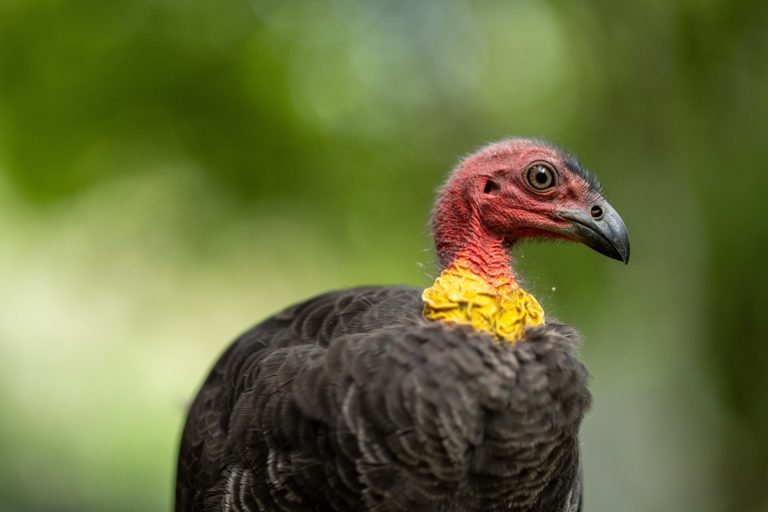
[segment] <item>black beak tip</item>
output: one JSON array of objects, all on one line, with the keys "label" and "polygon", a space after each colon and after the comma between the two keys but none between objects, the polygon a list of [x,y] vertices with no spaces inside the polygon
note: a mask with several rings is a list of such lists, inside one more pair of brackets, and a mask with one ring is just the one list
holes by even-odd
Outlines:
[{"label": "black beak tip", "polygon": [[612,240],[617,253],[619,254],[619,260],[628,265],[630,257],[630,246],[629,237],[626,228],[621,221],[621,226],[618,232]]},{"label": "black beak tip", "polygon": [[630,257],[630,249],[629,240],[625,230],[623,230],[620,236],[614,237],[607,240],[609,243],[607,245],[610,251],[610,254],[605,254],[612,258],[622,262],[626,265],[628,265]]},{"label": "black beak tip", "polygon": [[618,253],[616,259],[623,262],[626,265],[628,265],[630,257],[629,249],[627,248],[626,252],[622,253]]},{"label": "black beak tip", "polygon": [[630,249],[629,240],[625,229],[622,229],[618,236],[609,236],[600,241],[599,248],[592,245],[588,242],[587,245],[589,245],[605,255],[622,262],[626,265],[628,265],[630,257]]},{"label": "black beak tip", "polygon": [[607,244],[603,239],[600,244],[590,243],[591,240],[585,244],[598,252],[608,257],[619,261],[627,265],[629,261],[629,250],[630,249]]}]

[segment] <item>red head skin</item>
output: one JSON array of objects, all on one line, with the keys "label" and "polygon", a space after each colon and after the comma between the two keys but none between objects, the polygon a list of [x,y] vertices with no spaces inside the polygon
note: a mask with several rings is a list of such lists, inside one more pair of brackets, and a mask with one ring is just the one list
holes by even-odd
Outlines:
[{"label": "red head skin", "polygon": [[[591,189],[588,183],[568,165],[574,160],[562,152],[540,141],[525,139],[513,139],[495,143],[485,147],[463,160],[442,188],[433,213],[433,232],[440,263],[444,269],[460,259],[475,273],[484,277],[491,282],[496,282],[501,278],[515,280],[508,251],[519,239],[533,238],[570,239],[565,230],[571,223],[555,214],[561,208],[582,208],[587,210],[600,192]],[[528,169],[537,163],[548,164],[555,172],[555,186],[545,191],[538,191],[529,185],[526,177]]]}]

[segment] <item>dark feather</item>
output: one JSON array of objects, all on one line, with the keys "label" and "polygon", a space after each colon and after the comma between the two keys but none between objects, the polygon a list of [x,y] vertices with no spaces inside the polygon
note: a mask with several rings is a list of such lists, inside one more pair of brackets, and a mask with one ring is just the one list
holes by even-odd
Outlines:
[{"label": "dark feather", "polygon": [[468,511],[493,510],[574,512],[580,508],[580,478],[577,434],[581,419],[591,400],[587,387],[588,374],[574,354],[580,339],[572,328],[552,323],[529,330],[519,344],[500,343],[471,329],[422,320],[419,289],[391,287],[357,289],[328,293],[292,307],[264,321],[238,338],[217,362],[192,405],[182,438],[176,489],[176,511],[186,511]]}]

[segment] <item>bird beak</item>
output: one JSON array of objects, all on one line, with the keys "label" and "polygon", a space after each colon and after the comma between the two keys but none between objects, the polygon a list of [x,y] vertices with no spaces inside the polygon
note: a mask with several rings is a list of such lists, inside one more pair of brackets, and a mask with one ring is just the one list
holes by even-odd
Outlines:
[{"label": "bird beak", "polygon": [[[629,260],[630,248],[628,233],[624,223],[619,215],[605,200],[597,202],[590,211],[583,211],[579,209],[564,209],[557,212],[557,216],[571,221],[570,227],[565,230],[565,234],[606,256],[619,260],[627,264]],[[593,212],[598,213],[602,210],[602,215],[593,215]]]}]

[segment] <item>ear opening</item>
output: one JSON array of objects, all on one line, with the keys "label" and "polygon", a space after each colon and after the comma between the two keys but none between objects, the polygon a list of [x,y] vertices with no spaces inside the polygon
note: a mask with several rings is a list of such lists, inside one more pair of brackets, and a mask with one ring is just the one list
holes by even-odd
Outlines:
[{"label": "ear opening", "polygon": [[485,183],[483,191],[485,194],[494,195],[498,194],[500,190],[500,185],[491,179],[487,179]]}]

